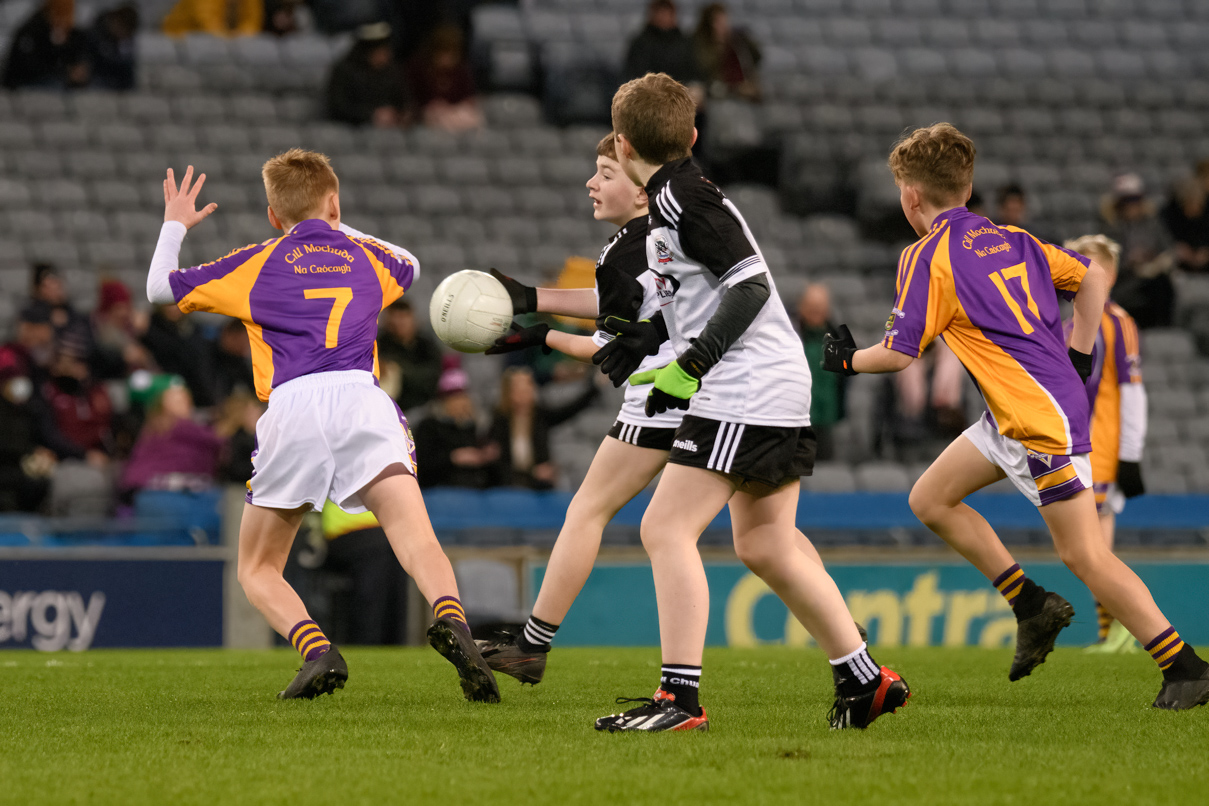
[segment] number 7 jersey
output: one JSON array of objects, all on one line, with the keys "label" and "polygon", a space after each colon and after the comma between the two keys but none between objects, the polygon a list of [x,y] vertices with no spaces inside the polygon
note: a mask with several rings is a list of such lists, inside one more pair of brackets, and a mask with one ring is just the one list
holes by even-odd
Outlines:
[{"label": "number 7 jersey", "polygon": [[288,234],[265,243],[237,249],[219,260],[170,273],[169,280],[175,301],[182,312],[207,311],[242,319],[249,335],[257,395],[266,402],[275,387],[300,376],[331,371],[362,370],[378,375],[376,336],[379,312],[403,295],[420,270],[411,254],[396,254],[371,238],[350,237],[321,220],[311,219],[299,223]]},{"label": "number 7 jersey", "polygon": [[929,233],[903,252],[898,267],[896,304],[886,325],[885,347],[916,357],[939,334],[975,379],[1000,432],[1039,453],[1064,456],[1090,451],[1090,411],[1085,388],[1068,357],[1057,293],[1072,299],[1090,263],[1088,258],[1045,242],[1016,227],[999,226],[960,207],[938,215]]}]

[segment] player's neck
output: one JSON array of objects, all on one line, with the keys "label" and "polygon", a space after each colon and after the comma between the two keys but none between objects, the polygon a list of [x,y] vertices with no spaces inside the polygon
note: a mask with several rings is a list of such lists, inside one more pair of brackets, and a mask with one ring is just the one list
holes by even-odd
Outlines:
[{"label": "player's neck", "polygon": [[640,159],[632,159],[630,163],[632,173],[630,178],[637,181],[640,186],[645,187],[649,184],[650,180],[664,165],[652,165]]},{"label": "player's neck", "polygon": [[924,235],[929,231],[935,223],[936,219],[954,210],[963,209],[965,205],[956,205],[937,207],[925,204],[920,207],[921,216],[925,224],[925,231],[918,234]]},{"label": "player's neck", "polygon": [[637,218],[649,215],[649,208],[645,207],[633,208],[627,213],[608,220],[611,223],[619,228],[626,226],[630,222]]}]

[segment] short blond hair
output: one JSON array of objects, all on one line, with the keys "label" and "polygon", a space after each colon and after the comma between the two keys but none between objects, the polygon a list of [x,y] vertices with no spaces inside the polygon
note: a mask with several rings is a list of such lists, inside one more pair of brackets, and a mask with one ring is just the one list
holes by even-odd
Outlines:
[{"label": "short blond hair", "polygon": [[1114,274],[1118,272],[1121,245],[1103,234],[1092,234],[1069,240],[1064,243],[1065,248],[1092,259],[1106,269],[1111,270]]},{"label": "short blond hair", "polygon": [[339,191],[339,182],[327,156],[323,154],[298,148],[293,148],[270,159],[263,165],[262,174],[269,205],[282,223],[294,225],[314,215],[328,194]]},{"label": "short blond hair", "polygon": [[936,207],[967,201],[961,196],[972,183],[976,150],[971,139],[948,123],[942,122],[926,127],[918,128],[902,137],[895,145],[887,162],[897,185],[918,185],[925,200]]},{"label": "short blond hair", "polygon": [[628,140],[642,160],[653,165],[660,165],[690,156],[692,147],[696,104],[685,87],[665,73],[648,73],[621,86],[613,98],[611,109],[614,132]]}]

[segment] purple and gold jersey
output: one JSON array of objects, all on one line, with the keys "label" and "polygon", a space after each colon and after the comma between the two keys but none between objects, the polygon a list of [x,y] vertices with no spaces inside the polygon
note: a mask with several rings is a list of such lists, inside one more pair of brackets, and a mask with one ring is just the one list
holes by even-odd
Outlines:
[{"label": "purple and gold jersey", "polygon": [[1121,385],[1142,384],[1140,361],[1140,342],[1136,325],[1128,313],[1117,304],[1109,302],[1103,314],[1094,352],[1093,370],[1086,387],[1092,410],[1092,469],[1096,484],[1115,482],[1123,431],[1136,424],[1122,422],[1123,415]]},{"label": "purple and gold jersey", "polygon": [[1059,455],[1083,453],[1090,450],[1088,401],[1085,388],[1067,356],[1057,290],[1072,298],[1091,262],[1086,258],[1038,239],[1019,228],[999,226],[961,207],[938,215],[929,233],[903,252],[898,268],[896,305],[886,326],[885,347],[916,357],[939,334],[976,380],[1000,433],[1041,454]]},{"label": "purple and gold jersey", "polygon": [[300,376],[331,371],[362,370],[378,375],[376,335],[378,314],[410,288],[417,266],[370,239],[352,238],[318,218],[301,222],[283,237],[235,250],[223,258],[196,267],[172,272],[168,280],[180,311],[209,311],[241,319],[249,334],[257,395],[266,402],[275,387]]}]

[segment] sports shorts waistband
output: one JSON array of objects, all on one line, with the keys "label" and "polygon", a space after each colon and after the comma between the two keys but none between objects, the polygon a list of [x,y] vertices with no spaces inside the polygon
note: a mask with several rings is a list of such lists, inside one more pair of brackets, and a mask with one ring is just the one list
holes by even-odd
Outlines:
[{"label": "sports shorts waistband", "polygon": [[270,396],[288,395],[302,390],[328,388],[347,385],[364,385],[377,386],[377,381],[373,374],[363,370],[347,370],[317,373],[300,376],[275,387]]}]

